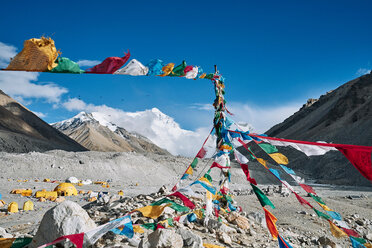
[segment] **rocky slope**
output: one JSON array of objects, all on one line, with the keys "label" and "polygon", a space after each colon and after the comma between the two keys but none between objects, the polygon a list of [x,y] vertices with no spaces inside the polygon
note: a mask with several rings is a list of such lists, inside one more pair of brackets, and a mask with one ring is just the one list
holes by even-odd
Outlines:
[{"label": "rocky slope", "polygon": [[166,150],[162,149],[154,144],[145,137],[135,133],[131,133],[122,128],[115,125],[108,121],[104,120],[102,116],[97,116],[97,113],[88,113],[82,112],[72,118],[67,120],[52,124],[52,126],[76,141],[83,146],[90,150],[96,151],[113,152],[129,152],[133,151],[143,153],[149,152],[164,155],[169,154]]},{"label": "rocky slope", "polygon": [[46,150],[60,149],[70,151],[84,151],[86,149],[70,138],[58,131],[42,120],[22,105],[10,97],[0,90],[0,151],[13,152],[48,151]]},{"label": "rocky slope", "polygon": [[[337,143],[372,146],[372,74],[367,74],[346,83],[335,90],[321,96],[318,100],[312,99],[305,104],[300,110],[281,123],[276,125],[266,132],[269,136],[310,141],[323,141]],[[322,156],[307,157],[301,153],[289,148],[282,148],[282,152],[290,158],[290,166],[313,178],[318,182],[325,183],[353,184],[364,185],[371,185],[368,180],[364,179],[352,165],[338,152],[330,152]]]}]

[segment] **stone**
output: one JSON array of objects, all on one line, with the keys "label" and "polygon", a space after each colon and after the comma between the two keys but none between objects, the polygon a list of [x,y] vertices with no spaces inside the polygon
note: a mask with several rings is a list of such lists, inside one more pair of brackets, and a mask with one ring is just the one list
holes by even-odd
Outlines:
[{"label": "stone", "polygon": [[79,180],[75,177],[70,177],[65,180],[67,183],[71,183],[75,184],[79,183]]},{"label": "stone", "polygon": [[217,239],[227,245],[231,245],[232,243],[232,241],[230,237],[227,233],[223,232],[217,232],[216,235]]},{"label": "stone", "polygon": [[13,235],[12,235],[8,233],[7,232],[4,228],[0,227],[0,238],[13,238]]},{"label": "stone", "polygon": [[201,237],[191,231],[184,228],[180,228],[175,232],[182,236],[183,242],[183,247],[190,248],[202,248],[203,246],[203,242]]},{"label": "stone", "polygon": [[92,181],[89,179],[85,179],[87,180],[82,180],[81,184],[82,183],[84,185],[88,185],[92,184]]},{"label": "stone", "polygon": [[141,240],[140,239],[138,236],[133,236],[132,238],[128,238],[129,245],[133,247],[138,247],[140,243]]},{"label": "stone", "polygon": [[170,229],[158,229],[142,239],[138,247],[143,248],[182,248],[183,246],[183,240],[181,236],[174,231]]},{"label": "stone", "polygon": [[[42,219],[37,232],[29,247],[34,248],[42,245],[52,241],[59,237],[66,235],[79,233],[87,231],[97,227],[93,220],[89,217],[86,211],[80,206],[78,204],[71,201],[64,201],[55,207],[50,209],[44,215]],[[88,242],[84,242],[84,245],[89,245]]]},{"label": "stone", "polygon": [[227,221],[238,226],[240,228],[244,230],[250,229],[249,228],[249,223],[248,219],[240,215],[236,212],[232,212],[228,214]]},{"label": "stone", "polygon": [[323,245],[324,246],[329,246],[333,248],[336,248],[337,247],[336,243],[332,241],[332,240],[325,236],[323,236],[318,239],[319,244]]},{"label": "stone", "polygon": [[205,218],[203,224],[209,231],[209,232],[213,233],[217,231],[220,231],[228,233],[235,233],[237,232],[236,229],[230,227],[225,224],[224,224],[213,219]]},{"label": "stone", "polygon": [[263,213],[259,212],[251,212],[248,214],[248,218],[255,221],[257,223],[264,227],[266,227],[266,223],[265,216]]}]

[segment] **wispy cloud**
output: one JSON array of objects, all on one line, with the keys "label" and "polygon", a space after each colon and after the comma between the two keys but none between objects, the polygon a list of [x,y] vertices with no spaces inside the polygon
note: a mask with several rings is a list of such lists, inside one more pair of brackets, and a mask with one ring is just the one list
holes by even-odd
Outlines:
[{"label": "wispy cloud", "polygon": [[101,63],[101,61],[95,60],[80,60],[76,62],[78,63],[77,64],[81,67],[85,67],[94,66]]},{"label": "wispy cloud", "polygon": [[33,98],[39,98],[44,99],[48,102],[52,103],[56,103],[60,101],[62,95],[68,92],[68,90],[56,84],[51,82],[45,83],[36,83],[33,81],[37,81],[39,74],[40,73],[26,72],[0,71],[0,88],[6,93],[10,95],[15,98],[21,99],[26,102]]},{"label": "wispy cloud", "polygon": [[357,76],[360,76],[371,73],[371,70],[369,69],[363,68],[359,68],[356,73]]},{"label": "wispy cloud", "polygon": [[5,68],[9,64],[10,58],[14,57],[16,55],[16,51],[17,51],[16,47],[0,42],[0,68]]},{"label": "wispy cloud", "polygon": [[34,114],[41,118],[43,118],[47,116],[46,114],[40,112],[32,111]]}]

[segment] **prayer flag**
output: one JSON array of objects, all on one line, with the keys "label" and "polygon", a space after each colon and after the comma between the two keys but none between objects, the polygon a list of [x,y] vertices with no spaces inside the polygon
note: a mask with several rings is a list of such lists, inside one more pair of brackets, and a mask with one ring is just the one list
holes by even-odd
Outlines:
[{"label": "prayer flag", "polygon": [[265,205],[271,206],[274,210],[275,206],[273,204],[261,190],[255,185],[251,183],[252,188],[258,199],[262,206],[263,207],[267,206]]},{"label": "prayer flag", "polygon": [[[121,224],[124,224],[120,226],[111,230],[114,233],[120,235],[124,235],[128,237],[128,238],[132,238],[134,234],[134,232],[132,222],[130,215],[127,215],[117,220],[123,219],[121,220],[126,220],[127,221]],[[120,221],[122,222],[124,221]]]},{"label": "prayer flag", "polygon": [[182,200],[183,204],[191,209],[194,209],[195,207],[194,203],[181,193],[177,191],[178,192],[176,192],[170,195],[173,196],[174,196]]},{"label": "prayer flag", "polygon": [[329,216],[326,214],[325,214],[322,212],[314,208],[313,208],[316,213],[318,217],[323,218],[327,220],[331,219],[330,218],[330,216]]},{"label": "prayer flag", "polygon": [[144,233],[144,231],[140,225],[134,225],[133,227],[133,231],[136,233]]},{"label": "prayer flag", "polygon": [[134,211],[138,211],[141,212],[144,217],[148,217],[154,219],[158,218],[163,212],[165,208],[171,205],[172,204],[168,204],[164,206],[159,206],[155,205],[155,206],[150,205],[140,208],[134,210]]},{"label": "prayer flag", "polygon": [[197,166],[198,162],[198,158],[194,158],[194,159],[190,165],[193,169],[194,168]]},{"label": "prayer flag", "polygon": [[297,199],[300,203],[301,205],[306,206],[310,206],[308,207],[313,208],[311,204],[306,200],[300,196],[295,192],[293,192],[295,195]]},{"label": "prayer flag", "polygon": [[120,69],[113,73],[116,74],[125,75],[138,76],[143,76],[148,74],[149,68],[143,65],[142,63],[135,59],[130,60],[127,65],[121,69]]},{"label": "prayer flag", "polygon": [[291,244],[290,246],[289,244],[290,243],[286,242],[286,240],[279,235],[278,234],[279,248],[292,248]]},{"label": "prayer flag", "polygon": [[268,155],[279,164],[282,164],[287,165],[289,162],[288,158],[284,155],[281,153],[273,153]]},{"label": "prayer flag", "polygon": [[267,153],[270,154],[274,153],[278,153],[278,149],[274,146],[268,143],[259,143],[261,144],[257,144]]},{"label": "prayer flag", "polygon": [[270,212],[265,208],[263,206],[264,212],[265,210],[265,215],[266,223],[267,227],[273,238],[275,241],[278,237],[278,231],[276,225],[277,218]]},{"label": "prayer flag", "polygon": [[335,225],[332,221],[328,220],[328,221],[330,225],[330,229],[333,236],[337,238],[345,237],[345,236],[347,237],[348,236],[345,232]]},{"label": "prayer flag", "polygon": [[284,171],[289,174],[295,175],[295,173],[292,169],[280,164],[279,164]]},{"label": "prayer flag", "polygon": [[312,187],[308,185],[304,184],[300,184],[302,183],[298,184],[308,193],[310,194],[314,194],[315,195],[316,194]]},{"label": "prayer flag", "polygon": [[195,156],[198,158],[202,158],[200,159],[204,158],[205,154],[206,156],[206,150],[202,147],[199,151],[197,155]]}]

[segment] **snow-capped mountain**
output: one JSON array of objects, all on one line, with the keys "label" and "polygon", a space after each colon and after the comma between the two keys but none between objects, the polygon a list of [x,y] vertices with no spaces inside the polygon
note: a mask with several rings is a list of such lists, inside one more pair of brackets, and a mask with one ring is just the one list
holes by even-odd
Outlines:
[{"label": "snow-capped mountain", "polygon": [[131,133],[124,129],[112,123],[105,118],[105,116],[97,112],[91,113],[82,112],[77,115],[67,120],[52,124],[52,126],[70,137],[88,149],[98,151],[116,151],[120,152],[125,151],[134,151],[142,153],[149,152],[160,154],[169,154],[168,152],[152,143],[150,140],[136,133]]},{"label": "snow-capped mountain", "polygon": [[126,135],[121,131],[124,129],[134,136],[143,138],[145,137],[158,146],[168,151],[174,155],[194,156],[207,136],[210,130],[206,129],[201,129],[194,131],[185,130],[181,128],[179,124],[174,121],[174,119],[161,112],[158,108],[153,108],[149,110],[135,112],[111,111],[110,110],[90,113],[82,112],[70,119],[52,124],[57,129],[67,134],[65,130],[70,130],[79,126],[83,123],[93,123],[97,122],[111,131],[123,137]]}]

